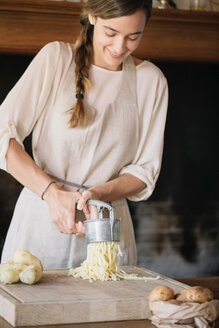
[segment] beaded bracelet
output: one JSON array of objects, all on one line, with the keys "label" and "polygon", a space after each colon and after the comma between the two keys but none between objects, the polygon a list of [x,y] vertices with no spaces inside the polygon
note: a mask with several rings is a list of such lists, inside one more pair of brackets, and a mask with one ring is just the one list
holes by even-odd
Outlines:
[{"label": "beaded bracelet", "polygon": [[52,180],[47,186],[44,191],[43,191],[41,195],[41,199],[44,200],[43,196],[44,198],[44,195],[48,189],[51,185],[52,184],[57,182],[54,180]]}]

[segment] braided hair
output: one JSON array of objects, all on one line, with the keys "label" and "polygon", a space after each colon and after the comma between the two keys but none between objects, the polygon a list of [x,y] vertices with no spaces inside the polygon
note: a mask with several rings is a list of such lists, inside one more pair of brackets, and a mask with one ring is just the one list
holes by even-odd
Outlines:
[{"label": "braided hair", "polygon": [[89,76],[88,72],[92,61],[93,53],[92,41],[93,31],[93,25],[91,25],[89,21],[88,16],[81,16],[80,22],[82,26],[79,37],[76,42],[75,49],[75,76],[76,98],[76,103],[72,110],[72,115],[69,122],[71,128],[78,126],[85,126],[87,123],[86,116],[83,104],[83,97],[84,93],[88,90],[90,85],[89,80]]},{"label": "braided hair", "polygon": [[124,16],[128,16],[134,14],[138,10],[144,10],[146,13],[146,22],[150,18],[152,10],[152,0],[88,0],[81,15],[80,22],[82,27],[78,39],[76,40],[75,51],[75,76],[76,98],[76,102],[74,106],[71,110],[71,117],[69,121],[69,126],[72,128],[78,126],[87,126],[87,120],[83,102],[84,95],[88,90],[90,86],[89,77],[89,70],[92,63],[93,55],[93,32],[94,26],[90,22],[88,18],[89,14],[97,18],[108,19]]}]

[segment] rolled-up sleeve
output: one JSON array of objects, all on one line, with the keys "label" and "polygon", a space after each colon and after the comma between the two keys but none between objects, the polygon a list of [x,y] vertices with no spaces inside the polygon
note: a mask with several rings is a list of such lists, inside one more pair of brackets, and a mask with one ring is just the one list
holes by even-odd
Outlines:
[{"label": "rolled-up sleeve", "polygon": [[52,42],[43,47],[34,58],[24,73],[4,100],[0,107],[0,168],[7,171],[6,156],[10,139],[15,138],[19,144],[23,147],[23,141],[31,132],[35,124],[39,118],[44,108],[50,94],[53,82],[55,72],[56,62],[53,60],[54,52],[58,50],[58,42]]},{"label": "rolled-up sleeve", "polygon": [[7,170],[6,165],[6,156],[8,148],[9,142],[9,141],[11,138],[15,138],[20,145],[24,148],[22,141],[18,135],[17,132],[15,125],[13,121],[9,119],[6,119],[3,123],[3,119],[1,117],[0,130],[0,168],[4,170]]},{"label": "rolled-up sleeve", "polygon": [[168,87],[166,79],[158,69],[158,78],[154,79],[143,96],[141,96],[140,105],[142,107],[140,115],[139,125],[140,125],[138,149],[136,151],[136,155],[132,163],[122,168],[119,174],[121,175],[126,174],[131,174],[144,182],[146,186],[142,191],[134,195],[128,197],[129,200],[134,201],[140,201],[148,199],[153,192],[160,172],[162,158],[164,139],[164,134],[168,101]]}]

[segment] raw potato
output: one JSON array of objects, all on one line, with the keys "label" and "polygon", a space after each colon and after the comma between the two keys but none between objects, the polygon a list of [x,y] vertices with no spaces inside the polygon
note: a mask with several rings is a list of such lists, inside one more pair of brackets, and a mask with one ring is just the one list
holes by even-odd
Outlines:
[{"label": "raw potato", "polygon": [[37,265],[30,265],[24,269],[19,275],[20,279],[23,283],[30,284],[34,284],[38,282],[41,278],[43,274],[43,272],[39,266]]},{"label": "raw potato", "polygon": [[170,299],[172,300],[167,301],[168,303],[176,305],[180,305],[184,302],[180,301],[179,301],[175,299]]},{"label": "raw potato", "polygon": [[187,300],[187,296],[186,298],[187,292],[188,289],[184,289],[182,290],[178,293],[176,295],[176,300],[179,301],[186,302]]},{"label": "raw potato", "polygon": [[194,286],[189,288],[188,288],[181,291],[176,295],[176,300],[186,302],[193,302],[202,303],[213,300],[214,298],[213,292],[209,289],[201,286]]},{"label": "raw potato", "polygon": [[149,295],[149,300],[152,301],[167,301],[174,298],[174,291],[170,288],[166,286],[162,285],[160,285],[153,289]]},{"label": "raw potato", "polygon": [[154,289],[153,289],[149,295],[149,300],[152,301],[167,301],[171,304],[180,305],[184,302],[191,302],[202,303],[210,301],[214,299],[214,297],[213,293],[210,289],[200,286],[195,286],[185,289],[182,290],[174,296],[174,293],[172,289],[166,286],[158,286]]},{"label": "raw potato", "polygon": [[40,267],[43,272],[43,267],[41,261],[36,257],[29,252],[30,251],[18,249],[15,253],[14,256],[14,262],[16,263],[20,263],[25,264],[29,266],[30,265],[36,265]]},{"label": "raw potato", "polygon": [[202,303],[213,300],[214,298],[213,292],[209,289],[201,286],[195,286],[188,289],[186,295],[187,301],[191,302],[195,302]]}]

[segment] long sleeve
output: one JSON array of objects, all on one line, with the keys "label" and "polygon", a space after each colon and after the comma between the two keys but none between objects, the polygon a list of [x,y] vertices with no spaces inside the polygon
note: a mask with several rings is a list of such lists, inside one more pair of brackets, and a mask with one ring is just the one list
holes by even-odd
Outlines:
[{"label": "long sleeve", "polygon": [[134,201],[139,201],[148,199],[153,191],[160,172],[162,158],[166,117],[168,101],[168,89],[167,82],[161,71],[149,62],[148,65],[144,65],[140,73],[138,71],[138,81],[137,86],[138,94],[139,116],[139,123],[140,127],[139,136],[139,144],[134,161],[120,170],[120,175],[127,173],[134,175],[146,184],[146,188],[139,193],[133,196],[131,196],[127,199]]},{"label": "long sleeve", "polygon": [[9,93],[3,102],[0,107],[0,168],[7,171],[6,159],[6,155],[8,148],[10,138],[15,138],[19,144],[23,145],[23,140],[30,134],[41,114],[50,95],[54,81],[53,81],[57,63],[57,54],[59,51],[59,42],[52,42],[43,47],[34,58],[22,76]]}]

